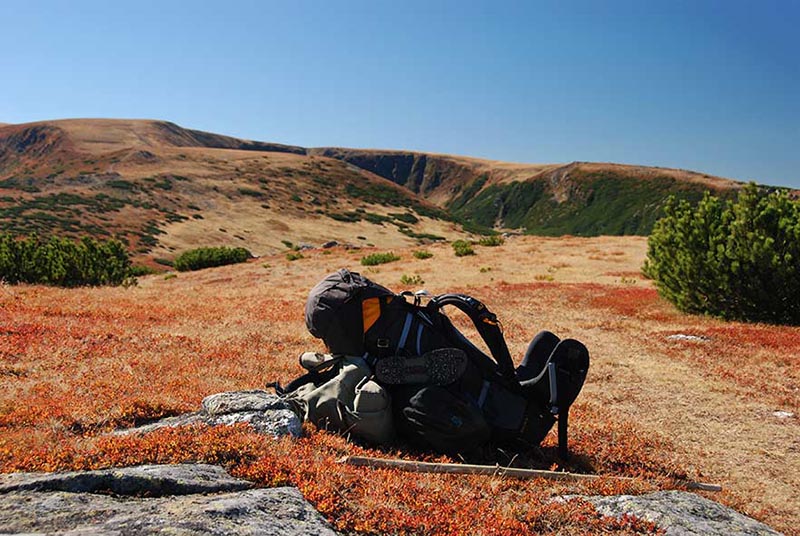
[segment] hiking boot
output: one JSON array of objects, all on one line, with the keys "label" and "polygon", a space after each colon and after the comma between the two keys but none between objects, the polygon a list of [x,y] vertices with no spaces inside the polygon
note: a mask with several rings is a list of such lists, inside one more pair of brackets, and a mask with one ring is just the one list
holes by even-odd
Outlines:
[{"label": "hiking boot", "polygon": [[466,369],[467,363],[467,356],[464,351],[456,348],[442,348],[433,350],[422,355],[409,357],[399,356],[390,357],[379,360],[375,368],[375,376],[379,382],[395,385],[402,384],[413,384],[448,385],[459,379]]},{"label": "hiking boot", "polygon": [[523,391],[527,393],[528,397],[549,408],[553,414],[559,414],[567,410],[577,397],[585,381],[590,361],[588,351],[584,345],[575,339],[566,339],[559,342],[547,360],[543,368],[536,377],[522,382]]}]

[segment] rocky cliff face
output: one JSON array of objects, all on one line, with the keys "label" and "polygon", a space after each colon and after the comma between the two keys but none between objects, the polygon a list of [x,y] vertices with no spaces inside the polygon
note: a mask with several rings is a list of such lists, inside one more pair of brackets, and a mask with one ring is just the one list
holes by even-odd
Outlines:
[{"label": "rocky cliff face", "polygon": [[378,175],[442,205],[441,201],[449,199],[447,192],[453,193],[462,185],[475,177],[476,171],[472,165],[444,156],[413,152],[364,150],[337,148],[318,148],[309,149],[309,153],[345,161],[352,165]]}]

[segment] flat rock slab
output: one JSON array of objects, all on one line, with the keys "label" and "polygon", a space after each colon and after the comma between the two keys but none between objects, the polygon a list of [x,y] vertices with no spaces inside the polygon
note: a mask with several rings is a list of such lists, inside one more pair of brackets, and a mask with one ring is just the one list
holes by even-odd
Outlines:
[{"label": "flat rock slab", "polygon": [[319,513],[308,504],[297,489],[285,488],[258,489],[213,495],[190,495],[144,499],[121,498],[102,495],[61,492],[43,492],[21,491],[0,495],[0,529],[4,534],[133,535],[165,534],[178,535],[202,534],[215,535],[332,535],[336,534]]},{"label": "flat rock slab", "polygon": [[232,477],[219,467],[187,464],[174,466],[146,466],[100,471],[42,474],[18,474],[2,475],[0,482],[0,534],[65,534],[72,535],[167,534],[254,535],[258,534],[293,535],[333,535],[337,534],[320,514],[305,500],[296,488],[252,489],[252,483]]},{"label": "flat rock slab", "polygon": [[584,497],[590,502],[604,515],[619,517],[625,514],[632,514],[639,518],[653,522],[669,536],[686,536],[701,535],[706,536],[781,535],[766,525],[713,501],[692,493],[677,491],[661,491],[639,496],[602,496]]},{"label": "flat rock slab", "polygon": [[275,395],[262,390],[248,390],[246,391],[224,392],[208,396],[202,402],[200,411],[167,418],[142,426],[116,431],[115,435],[126,435],[134,433],[147,433],[161,428],[186,426],[199,423],[211,425],[230,425],[240,423],[247,423],[258,433],[270,435],[277,437],[288,435],[299,437],[302,431],[302,420],[288,404]]},{"label": "flat rock slab", "polygon": [[207,464],[179,464],[177,465],[145,465],[125,468],[54,473],[20,473],[0,474],[0,493],[7,493],[15,491],[62,491],[74,493],[102,493],[119,495],[155,497],[207,493],[216,493],[245,490],[253,487],[252,483],[245,480],[234,478],[221,467]]}]

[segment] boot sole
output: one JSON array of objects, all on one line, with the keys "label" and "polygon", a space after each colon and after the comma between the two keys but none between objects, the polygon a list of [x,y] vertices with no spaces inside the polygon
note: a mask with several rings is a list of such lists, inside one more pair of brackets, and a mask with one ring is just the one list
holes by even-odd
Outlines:
[{"label": "boot sole", "polygon": [[379,382],[392,385],[415,384],[448,385],[459,379],[466,369],[467,361],[467,356],[464,351],[456,348],[443,348],[430,351],[420,356],[407,357],[399,356],[388,357],[378,361],[375,370],[375,375]]}]

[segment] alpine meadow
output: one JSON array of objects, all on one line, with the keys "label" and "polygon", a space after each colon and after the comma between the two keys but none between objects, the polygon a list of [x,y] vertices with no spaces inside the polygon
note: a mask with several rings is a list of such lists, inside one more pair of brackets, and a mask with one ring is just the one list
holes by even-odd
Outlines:
[{"label": "alpine meadow", "polygon": [[[563,495],[639,495],[658,490],[685,489],[690,481],[721,484],[722,492],[694,491],[789,534],[800,526],[800,365],[800,331],[796,311],[779,292],[797,290],[798,192],[787,188],[762,187],[686,170],[604,163],[519,164],[423,152],[303,147],[239,139],[185,128],[165,121],[75,119],[0,126],[0,420],[0,469],[3,473],[59,471],[189,462],[217,464],[260,487],[292,485],[342,534],[648,534],[660,531],[656,524],[636,515],[605,516],[586,500],[559,500]],[[464,293],[478,298],[498,315],[512,357],[518,364],[531,338],[542,329],[585,342],[593,358],[586,382],[570,413],[570,459],[559,458],[555,430],[538,447],[521,453],[499,449],[486,453],[479,463],[597,475],[594,481],[523,480],[500,476],[417,474],[337,463],[346,455],[457,463],[477,461],[399,445],[378,449],[305,422],[301,438],[263,436],[246,424],[165,428],[138,435],[114,435],[117,430],[195,411],[206,396],[220,392],[262,389],[275,382],[284,385],[304,372],[296,361],[301,352],[326,350],[305,328],[304,305],[310,289],[327,274],[345,267],[397,292]],[[454,313],[454,324],[472,340],[480,341],[467,317]],[[725,291],[722,309],[709,306],[715,287]],[[741,310],[729,308],[738,289],[747,287]],[[762,287],[738,284],[752,273],[762,277]],[[767,292],[770,315],[751,316],[767,307],[757,300]]]}]

